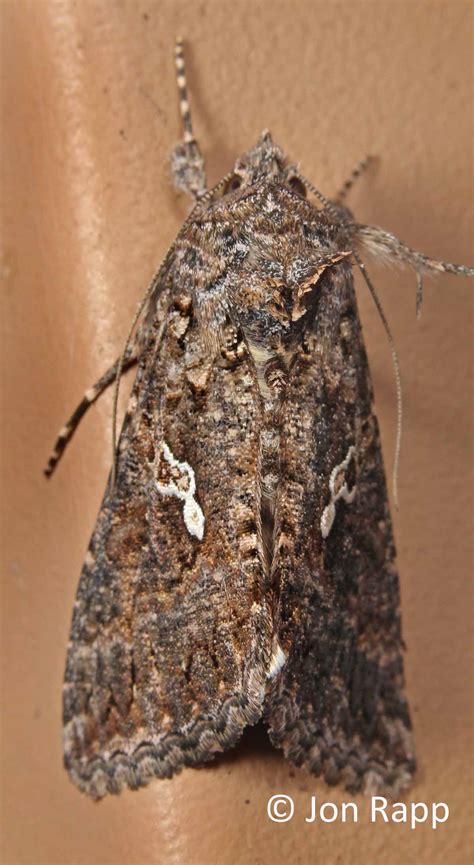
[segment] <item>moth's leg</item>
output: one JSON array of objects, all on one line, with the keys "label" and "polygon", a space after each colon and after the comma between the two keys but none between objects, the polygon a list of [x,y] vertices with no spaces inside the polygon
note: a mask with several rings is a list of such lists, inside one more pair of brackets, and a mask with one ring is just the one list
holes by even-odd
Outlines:
[{"label": "moth's leg", "polygon": [[335,202],[340,203],[344,200],[358,178],[365,172],[372,161],[373,161],[374,157],[368,155],[363,159],[359,161],[359,162],[350,175],[344,183],[334,199]]},{"label": "moth's leg", "polygon": [[206,177],[205,162],[193,132],[190,108],[188,98],[183,43],[178,36],[175,47],[175,60],[176,76],[179,98],[179,104],[183,127],[183,141],[176,145],[171,156],[171,170],[174,183],[178,188],[188,193],[197,199],[206,192]]},{"label": "moth's leg", "polygon": [[445,272],[468,277],[474,277],[474,267],[466,265],[460,265],[450,262],[435,260],[409,247],[392,234],[383,230],[378,227],[359,224],[355,224],[352,228],[355,239],[362,253],[369,253],[382,260],[401,265],[406,265],[412,267],[416,274],[417,280],[416,303],[416,310],[417,318],[420,318],[423,295],[423,276],[427,273]]},{"label": "moth's leg", "polygon": [[[44,472],[46,477],[50,477],[57,465],[66,447],[82,419],[89,408],[99,397],[115,380],[120,360],[120,357],[97,381],[92,387],[87,390],[83,398],[67,422],[60,431]],[[124,373],[136,363],[138,358],[137,346],[132,346],[127,352],[123,361],[121,373]]]},{"label": "moth's leg", "polygon": [[392,234],[376,226],[353,224],[352,230],[362,250],[367,252],[383,260],[408,265],[421,274],[431,272],[444,272],[473,277],[474,273],[474,267],[450,262],[435,260],[409,247]]}]

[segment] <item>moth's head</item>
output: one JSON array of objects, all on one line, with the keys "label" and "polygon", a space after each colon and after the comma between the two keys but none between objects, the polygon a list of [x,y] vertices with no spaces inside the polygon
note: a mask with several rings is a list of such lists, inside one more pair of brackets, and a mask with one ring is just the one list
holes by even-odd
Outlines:
[{"label": "moth's head", "polygon": [[249,187],[261,180],[275,181],[294,186],[299,183],[297,192],[302,184],[296,176],[295,166],[288,165],[281,148],[273,142],[270,132],[266,130],[261,135],[256,145],[246,153],[238,158],[235,164],[233,173],[227,184],[226,192]]}]

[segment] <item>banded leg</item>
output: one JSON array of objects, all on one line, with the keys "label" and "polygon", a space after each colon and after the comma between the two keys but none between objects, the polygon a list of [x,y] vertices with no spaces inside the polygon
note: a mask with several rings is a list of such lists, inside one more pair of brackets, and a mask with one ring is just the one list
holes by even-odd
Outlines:
[{"label": "banded leg", "polygon": [[196,199],[200,198],[206,191],[206,177],[205,162],[193,133],[192,122],[188,98],[184,54],[182,38],[177,37],[175,48],[175,60],[176,76],[179,98],[179,105],[183,127],[183,141],[176,145],[171,155],[171,171],[175,186],[191,195]]},{"label": "banded leg", "polygon": [[375,158],[369,155],[368,155],[363,159],[359,161],[359,162],[341,188],[334,199],[335,202],[340,203],[344,200],[356,181],[367,169],[370,164]]},{"label": "banded leg", "polygon": [[[82,419],[90,407],[109,386],[115,381],[120,360],[119,358],[113,364],[86,393],[65,425],[61,429],[44,471],[45,477],[50,477],[54,471],[66,447]],[[138,358],[137,351],[137,346],[133,346],[127,351],[122,364],[122,373],[124,373],[136,363]]]}]

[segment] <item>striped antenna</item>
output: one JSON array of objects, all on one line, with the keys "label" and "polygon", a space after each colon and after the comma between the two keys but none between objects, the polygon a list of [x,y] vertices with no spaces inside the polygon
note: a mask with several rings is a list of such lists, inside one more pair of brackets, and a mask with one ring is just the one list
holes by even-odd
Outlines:
[{"label": "striped antenna", "polygon": [[183,41],[181,37],[177,37],[175,47],[175,58],[176,78],[179,96],[179,106],[183,124],[184,132],[184,143],[190,144],[195,142],[195,138],[193,133],[192,122],[188,97],[184,53]]}]

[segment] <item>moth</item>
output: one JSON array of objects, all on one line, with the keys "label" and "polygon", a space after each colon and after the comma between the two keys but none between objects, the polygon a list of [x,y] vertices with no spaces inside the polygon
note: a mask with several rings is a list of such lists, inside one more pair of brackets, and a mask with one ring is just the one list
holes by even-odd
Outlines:
[{"label": "moth", "polygon": [[399,583],[378,426],[351,271],[357,266],[373,290],[363,259],[369,253],[414,269],[420,298],[423,274],[441,271],[474,277],[474,268],[436,261],[412,250],[383,229],[357,223],[343,200],[366,163],[360,164],[335,198],[328,201],[285,156],[267,131],[220,182],[207,191],[204,161],[192,130],[182,42],[177,40],[175,57],[184,139],[173,152],[172,169],[176,185],[194,196],[195,204],[146,293],[123,355],[86,395],[58,439],[45,473],[50,475],[81,417],[98,396],[136,362],[138,368],[107,487],[80,577],[67,656],[63,701],[65,766],[74,784],[94,798],[147,784],[153,777],[170,777],[184,766],[200,765],[236,744],[245,727],[264,719],[271,740],[293,764],[350,790],[397,792],[409,784],[416,766],[409,710],[404,688]]}]

